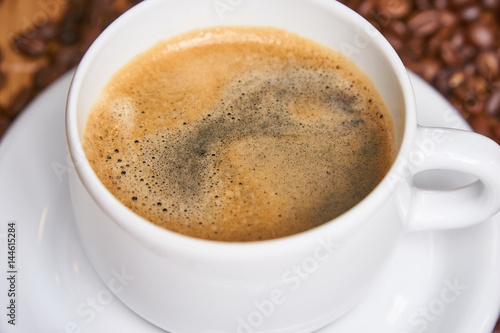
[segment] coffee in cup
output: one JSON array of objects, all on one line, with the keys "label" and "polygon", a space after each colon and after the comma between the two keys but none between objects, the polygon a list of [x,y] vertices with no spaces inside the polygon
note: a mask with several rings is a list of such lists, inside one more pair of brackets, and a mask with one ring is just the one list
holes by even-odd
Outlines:
[{"label": "coffee in cup", "polygon": [[87,120],[84,141],[85,154],[100,180],[114,196],[134,212],[161,227],[193,237],[224,241],[252,241],[278,238],[302,232],[329,221],[349,210],[369,194],[387,173],[395,157],[395,140],[391,116],[373,83],[352,61],[343,55],[309,39],[278,28],[223,26],[196,30],[162,41],[133,59],[112,77],[91,110]]}]

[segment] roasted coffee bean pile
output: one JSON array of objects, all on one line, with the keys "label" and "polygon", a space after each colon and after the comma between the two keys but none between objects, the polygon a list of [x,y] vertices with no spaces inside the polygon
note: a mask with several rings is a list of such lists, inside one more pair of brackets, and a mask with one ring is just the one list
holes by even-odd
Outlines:
[{"label": "roasted coffee bean pile", "polygon": [[[44,60],[45,65],[32,74],[31,84],[20,88],[10,100],[9,105],[0,105],[0,138],[12,121],[27,104],[41,91],[64,73],[77,65],[84,53],[99,34],[116,18],[139,1],[131,0],[66,0],[67,5],[61,19],[47,22],[28,31],[18,31],[10,44],[12,51],[23,56],[27,59],[26,63]],[[6,74],[0,70],[0,89],[9,84]],[[2,61],[2,54],[6,51],[0,49],[0,66]]]},{"label": "roasted coffee bean pile", "polygon": [[435,87],[456,107],[475,130],[500,142],[500,0],[340,0],[365,17],[387,38],[402,59],[405,65]]}]

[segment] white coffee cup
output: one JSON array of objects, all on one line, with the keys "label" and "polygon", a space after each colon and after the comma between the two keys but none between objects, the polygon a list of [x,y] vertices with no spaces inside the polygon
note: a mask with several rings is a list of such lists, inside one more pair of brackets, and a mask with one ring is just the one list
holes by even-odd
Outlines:
[{"label": "white coffee cup", "polygon": [[[466,227],[480,222],[495,214],[500,208],[500,148],[495,142],[477,134],[464,131],[419,127],[416,122],[416,107],[412,88],[405,68],[390,44],[363,18],[339,3],[327,0],[210,0],[148,0],[138,5],[116,20],[93,44],[79,65],[72,82],[67,105],[67,134],[70,152],[77,172],[70,175],[71,194],[78,228],[83,245],[96,271],[105,282],[120,280],[120,284],[107,284],[121,301],[146,320],[170,332],[310,332],[326,325],[345,313],[361,300],[386,265],[400,236],[407,231]],[[313,39],[348,55],[371,77],[387,105],[394,121],[398,154],[395,163],[384,179],[369,196],[340,217],[306,232],[274,240],[244,243],[228,243],[196,239],[157,227],[126,208],[100,182],[85,157],[81,143],[87,115],[101,90],[113,74],[134,56],[161,40],[193,29],[219,25],[246,25],[279,27]],[[468,174],[478,180],[458,189],[433,191],[415,187],[413,177],[426,170],[448,170]]]}]

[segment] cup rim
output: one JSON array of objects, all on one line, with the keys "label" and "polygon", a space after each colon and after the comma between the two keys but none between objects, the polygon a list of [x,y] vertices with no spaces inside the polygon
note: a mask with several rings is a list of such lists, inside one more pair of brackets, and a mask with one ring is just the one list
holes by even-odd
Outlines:
[{"label": "cup rim", "polygon": [[197,256],[203,255],[210,256],[221,254],[228,256],[255,255],[259,250],[263,254],[295,244],[303,244],[338,232],[343,233],[352,229],[356,225],[364,223],[368,216],[384,203],[394,189],[389,176],[398,172],[396,168],[409,152],[416,129],[416,103],[408,73],[400,58],[387,40],[364,18],[346,6],[336,1],[320,0],[304,0],[321,5],[334,11],[343,11],[356,26],[370,28],[370,35],[388,61],[387,65],[392,69],[401,88],[405,110],[404,131],[398,153],[390,169],[379,184],[362,200],[353,207],[339,216],[314,228],[295,234],[274,239],[244,242],[230,242],[202,239],[177,233],[155,225],[132,211],[119,201],[100,181],[83,153],[83,148],[79,136],[77,110],[78,95],[86,74],[86,70],[117,31],[136,15],[140,15],[159,3],[172,0],[148,0],[135,6],[123,14],[102,32],[87,51],[77,67],[70,86],[66,107],[66,134],[69,151],[76,173],[87,192],[104,213],[122,228],[139,241],[157,252],[164,254],[166,249],[184,249]]}]

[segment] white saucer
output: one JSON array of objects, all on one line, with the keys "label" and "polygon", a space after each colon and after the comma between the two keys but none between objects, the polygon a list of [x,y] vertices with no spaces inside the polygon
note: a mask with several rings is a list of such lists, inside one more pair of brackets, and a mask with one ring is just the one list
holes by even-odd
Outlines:
[{"label": "white saucer", "polygon": [[[81,247],[74,225],[68,192],[67,173],[74,172],[69,163],[64,128],[64,112],[66,93],[72,76],[68,73],[49,88],[27,107],[3,139],[0,148],[0,331],[31,333],[102,332],[143,333],[162,332],[130,311],[110,293],[94,272]],[[500,304],[500,260],[498,244],[500,215],[496,217],[476,227],[453,231],[412,233],[403,238],[391,263],[369,296],[358,306],[342,318],[320,331],[324,333],[412,333],[416,332],[457,333],[490,333],[497,321]],[[412,75],[418,102],[419,122],[424,125],[431,125],[467,128],[466,124],[443,98],[422,80]],[[15,220],[17,227],[16,266],[16,326],[8,324],[6,304],[12,299],[7,294],[7,224]]]}]

